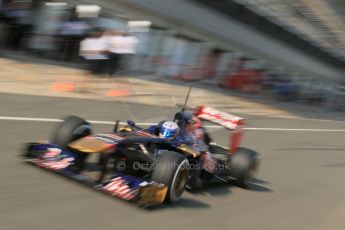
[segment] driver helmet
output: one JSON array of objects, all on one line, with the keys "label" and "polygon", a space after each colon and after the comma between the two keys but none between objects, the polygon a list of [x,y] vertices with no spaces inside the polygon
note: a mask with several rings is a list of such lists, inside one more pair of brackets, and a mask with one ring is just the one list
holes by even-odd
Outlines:
[{"label": "driver helmet", "polygon": [[177,124],[171,121],[167,121],[163,123],[160,129],[159,136],[159,137],[164,138],[172,139],[176,137],[179,129]]}]

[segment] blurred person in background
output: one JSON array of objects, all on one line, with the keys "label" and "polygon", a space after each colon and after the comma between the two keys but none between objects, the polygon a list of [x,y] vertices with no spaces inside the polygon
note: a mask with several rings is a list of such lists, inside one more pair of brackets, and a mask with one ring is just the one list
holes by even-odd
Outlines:
[{"label": "blurred person in background", "polygon": [[3,3],[1,3],[1,0],[0,1],[0,32],[1,30],[0,37],[0,47],[3,46],[4,40],[4,33],[6,29],[6,23],[7,25],[6,21],[5,12],[5,7]]},{"label": "blurred person in background", "polygon": [[108,49],[107,44],[102,37],[103,33],[103,31],[99,29],[96,28],[91,31],[89,36],[82,40],[80,44],[80,55],[83,57],[87,64],[90,75],[96,75],[101,76],[105,74],[106,66],[108,59]]},{"label": "blurred person in background", "polygon": [[[114,36],[111,41],[111,53],[115,54],[117,60],[116,61],[117,67],[116,71],[120,71],[126,69],[126,68],[131,61],[133,56],[136,54],[136,48],[138,43],[138,39],[134,36],[128,35],[130,34],[124,34],[124,33],[119,36]],[[114,72],[111,73],[114,74]]]},{"label": "blurred person in background", "polygon": [[119,31],[106,31],[103,36],[104,40],[106,43],[108,47],[108,51],[109,57],[107,65],[107,72],[111,77],[119,68],[120,54],[118,53],[119,39],[120,41],[123,34],[123,32]]},{"label": "blurred person in background", "polygon": [[282,101],[289,101],[296,100],[298,96],[298,88],[296,84],[295,84],[290,76],[286,74],[282,74],[275,82],[273,86],[273,91],[277,100]]},{"label": "blurred person in background", "polygon": [[5,45],[12,48],[16,49],[20,49],[23,44],[24,39],[31,33],[33,25],[32,3],[27,1],[11,1],[2,9],[2,13],[4,21],[6,22],[6,26],[7,30],[4,35]]},{"label": "blurred person in background", "polygon": [[78,49],[80,41],[86,36],[87,32],[90,28],[90,27],[85,21],[79,20],[75,13],[73,13],[70,18],[70,20],[62,24],[59,30],[59,34],[61,41],[62,59],[68,61],[73,60],[77,58]]}]

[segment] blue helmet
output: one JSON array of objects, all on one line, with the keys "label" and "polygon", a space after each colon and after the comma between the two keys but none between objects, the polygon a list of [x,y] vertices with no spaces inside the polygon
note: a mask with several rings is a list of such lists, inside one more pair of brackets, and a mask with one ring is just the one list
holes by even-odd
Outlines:
[{"label": "blue helmet", "polygon": [[171,139],[175,138],[177,134],[179,129],[177,124],[171,121],[167,121],[163,123],[160,129],[159,137],[160,136],[162,138],[166,138]]}]

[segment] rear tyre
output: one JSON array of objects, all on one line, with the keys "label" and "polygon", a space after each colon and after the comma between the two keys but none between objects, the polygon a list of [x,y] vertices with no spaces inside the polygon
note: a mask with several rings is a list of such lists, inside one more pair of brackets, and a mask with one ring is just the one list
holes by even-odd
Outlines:
[{"label": "rear tyre", "polygon": [[185,188],[185,186],[188,180],[188,167],[189,163],[186,157],[176,152],[168,151],[158,159],[152,173],[151,178],[154,182],[162,183],[168,186],[168,191],[165,200],[166,203],[174,203],[178,201],[182,194]]},{"label": "rear tyre", "polygon": [[255,177],[257,173],[260,161],[259,154],[256,152],[252,150],[244,148],[238,148],[237,152],[232,155],[230,161],[230,170],[229,175],[233,178],[235,179],[235,183],[239,186],[244,188],[248,188],[252,182]]},{"label": "rear tyre", "polygon": [[67,148],[69,143],[80,138],[91,134],[92,132],[90,123],[87,122],[83,119],[79,117],[75,116],[72,115],[65,118],[62,123],[60,123],[56,126],[54,131],[53,131],[51,139],[51,143],[58,145],[63,148]]}]

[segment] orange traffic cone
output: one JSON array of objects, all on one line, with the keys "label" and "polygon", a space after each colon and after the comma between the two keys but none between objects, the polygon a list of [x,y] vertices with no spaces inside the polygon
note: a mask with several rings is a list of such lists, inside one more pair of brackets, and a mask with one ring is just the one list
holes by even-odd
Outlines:
[{"label": "orange traffic cone", "polygon": [[51,89],[54,91],[58,91],[69,92],[74,91],[75,87],[74,82],[58,82],[53,84],[52,83]]}]

